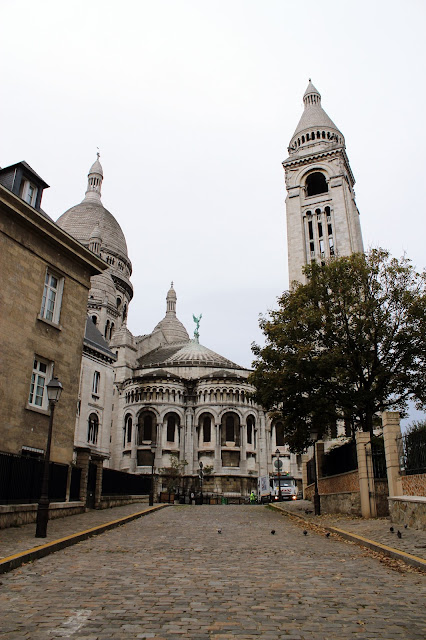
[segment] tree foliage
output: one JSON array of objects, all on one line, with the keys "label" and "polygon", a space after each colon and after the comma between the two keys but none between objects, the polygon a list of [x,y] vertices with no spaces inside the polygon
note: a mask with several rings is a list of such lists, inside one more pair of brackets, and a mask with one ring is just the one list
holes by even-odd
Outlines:
[{"label": "tree foliage", "polygon": [[316,429],[321,437],[341,418],[354,430],[372,431],[375,412],[398,409],[403,415],[409,398],[413,398],[418,407],[424,406],[426,395],[426,273],[418,274],[407,257],[397,260],[380,248],[367,253],[332,259],[323,266],[313,263],[305,268],[306,284],[297,283],[279,299],[279,308],[260,320],[265,339],[265,346],[252,345],[256,358],[250,380],[256,388],[255,399],[269,411],[278,412],[283,421],[287,441],[292,451],[302,451],[310,442],[310,431]]},{"label": "tree foliage", "polygon": [[184,476],[185,468],[189,463],[185,460],[180,460],[178,454],[174,452],[170,454],[170,467],[164,467],[159,469],[159,473],[165,477],[165,481],[166,485],[168,491],[172,491],[179,488],[182,477]]}]

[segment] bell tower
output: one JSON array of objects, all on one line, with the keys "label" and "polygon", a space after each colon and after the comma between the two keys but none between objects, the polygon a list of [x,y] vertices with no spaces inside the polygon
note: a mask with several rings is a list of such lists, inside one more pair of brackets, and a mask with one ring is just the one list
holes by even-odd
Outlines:
[{"label": "bell tower", "polygon": [[321,96],[309,79],[309,84],[303,97],[304,111],[288,147],[289,156],[283,163],[287,193],[286,206],[289,277],[289,285],[294,281],[305,282],[303,267],[312,261],[323,262],[330,257],[348,255],[355,252],[363,252],[363,244],[358,210],[355,201],[355,194],[353,188],[355,181],[346,152],[344,136],[321,107]]}]

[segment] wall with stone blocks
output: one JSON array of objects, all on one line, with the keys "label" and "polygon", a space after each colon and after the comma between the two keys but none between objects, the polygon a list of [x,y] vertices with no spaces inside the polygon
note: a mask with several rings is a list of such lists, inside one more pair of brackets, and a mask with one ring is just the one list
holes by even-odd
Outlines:
[{"label": "wall with stone blocks", "polygon": [[149,495],[142,495],[140,496],[120,496],[106,497],[102,497],[100,502],[99,509],[105,509],[135,503],[148,503],[149,499]]},{"label": "wall with stone blocks", "polygon": [[[37,508],[38,504],[20,504],[18,505],[0,505],[0,529],[24,525],[36,522]],[[49,510],[49,519],[59,518],[79,514],[85,512],[85,505],[81,502],[69,502],[67,503],[51,503]]]},{"label": "wall with stone blocks", "polygon": [[426,497],[418,497],[402,496],[400,497],[392,497],[388,499],[390,516],[393,523],[404,525],[405,524],[411,528],[426,531]]},{"label": "wall with stone blocks", "polygon": [[320,494],[333,494],[341,492],[359,492],[359,479],[358,470],[352,471],[337,475],[318,479],[318,489]]},{"label": "wall with stone blocks", "polygon": [[426,474],[418,474],[414,475],[401,476],[403,491],[403,495],[418,496],[426,496]]}]

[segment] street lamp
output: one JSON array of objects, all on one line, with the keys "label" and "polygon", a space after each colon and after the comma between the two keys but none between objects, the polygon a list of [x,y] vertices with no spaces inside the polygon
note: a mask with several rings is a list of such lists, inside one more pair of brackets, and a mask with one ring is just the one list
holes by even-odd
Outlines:
[{"label": "street lamp", "polygon": [[204,476],[203,467],[203,463],[201,460],[199,463],[199,468],[200,488],[200,504],[203,504],[203,474]]},{"label": "street lamp", "polygon": [[50,504],[48,495],[49,469],[50,455],[52,435],[54,411],[56,405],[60,398],[63,388],[61,382],[54,376],[46,386],[48,399],[50,408],[50,413],[48,435],[44,462],[42,482],[41,493],[38,505],[36,523],[36,532],[35,537],[45,538],[47,533],[47,526],[49,514],[49,506]]},{"label": "street lamp", "polygon": [[278,480],[278,500],[281,501],[282,497],[280,479],[280,468],[281,464],[280,457],[280,452],[278,448],[277,447],[275,454],[277,458],[277,462],[276,464],[277,468]]},{"label": "street lamp", "polygon": [[320,515],[321,511],[320,504],[320,497],[318,489],[317,467],[316,456],[316,443],[319,438],[319,433],[317,429],[313,427],[310,434],[312,440],[314,444],[314,459],[313,457],[314,465],[314,511],[315,515]]},{"label": "street lamp", "polygon": [[156,447],[153,443],[151,446],[152,461],[151,470],[151,485],[149,497],[149,506],[153,506],[154,500],[154,467],[155,457]]}]

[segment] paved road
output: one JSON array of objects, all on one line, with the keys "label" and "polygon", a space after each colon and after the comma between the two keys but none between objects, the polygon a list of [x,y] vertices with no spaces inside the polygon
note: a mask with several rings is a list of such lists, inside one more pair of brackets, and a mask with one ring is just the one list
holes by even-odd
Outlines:
[{"label": "paved road", "polygon": [[201,640],[277,640],[341,640],[346,638],[392,640],[424,639],[426,635],[425,611],[426,577],[410,571],[398,572],[385,566],[356,546],[309,532],[305,537],[301,528],[280,515],[260,506],[228,506],[171,507],[27,565],[1,577],[0,594],[0,636],[1,640],[72,638],[83,640],[114,640],[144,638],[156,640],[192,639]]}]

